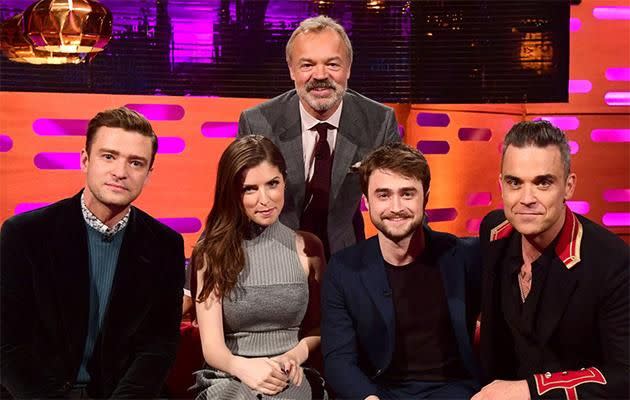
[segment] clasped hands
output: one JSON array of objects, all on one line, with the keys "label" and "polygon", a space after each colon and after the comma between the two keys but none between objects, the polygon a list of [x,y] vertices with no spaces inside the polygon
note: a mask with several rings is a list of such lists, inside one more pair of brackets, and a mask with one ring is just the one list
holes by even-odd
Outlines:
[{"label": "clasped hands", "polygon": [[286,353],[279,356],[269,358],[265,357],[255,358],[241,358],[239,361],[237,377],[245,384],[252,389],[266,395],[275,395],[283,390],[291,383],[299,386],[303,379],[303,371],[299,364],[297,359]]}]

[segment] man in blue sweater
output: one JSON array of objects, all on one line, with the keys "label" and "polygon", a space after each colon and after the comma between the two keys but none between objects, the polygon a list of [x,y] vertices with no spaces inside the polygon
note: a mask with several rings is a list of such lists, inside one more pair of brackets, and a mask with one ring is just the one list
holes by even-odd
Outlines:
[{"label": "man in blue sweater", "polygon": [[0,303],[1,311],[0,360],[1,384],[16,398],[78,397],[149,398],[158,395],[168,370],[174,359],[178,341],[184,266],[183,240],[180,235],[130,204],[140,195],[151,172],[157,148],[157,138],[149,122],[140,114],[123,107],[98,113],[88,124],[85,147],[81,152],[81,168],[86,175],[86,187],[75,196],[36,210],[12,217],[3,224],[0,236]]}]

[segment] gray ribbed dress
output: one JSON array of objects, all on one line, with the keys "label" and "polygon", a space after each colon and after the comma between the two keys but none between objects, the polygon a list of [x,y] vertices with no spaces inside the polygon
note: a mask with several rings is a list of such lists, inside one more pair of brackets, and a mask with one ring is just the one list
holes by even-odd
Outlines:
[{"label": "gray ribbed dress", "polygon": [[[293,348],[298,342],[298,332],[308,304],[308,279],[303,269],[296,250],[296,233],[278,221],[265,229],[254,239],[245,241],[246,264],[239,277],[239,285],[228,297],[223,298],[223,319],[226,345],[233,354],[245,357],[271,357],[279,355]],[[227,373],[213,369],[206,369],[196,372],[196,389],[205,389],[198,395],[197,400],[214,399],[237,400],[268,398],[268,396],[257,397],[257,393]],[[272,397],[274,399],[311,399],[311,389],[308,380],[304,379],[299,387],[291,383],[284,391]]]}]

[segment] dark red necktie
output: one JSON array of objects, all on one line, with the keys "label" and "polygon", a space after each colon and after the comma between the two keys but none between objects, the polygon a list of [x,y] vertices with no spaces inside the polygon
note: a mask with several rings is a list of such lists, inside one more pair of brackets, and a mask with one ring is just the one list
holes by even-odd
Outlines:
[{"label": "dark red necktie", "polygon": [[327,139],[328,129],[334,129],[333,126],[327,123],[319,123],[314,128],[318,133],[319,137],[314,149],[314,168],[312,176],[310,180],[306,185],[304,209],[300,224],[300,229],[313,233],[321,240],[324,246],[326,258],[329,259],[329,249],[327,229],[327,223],[332,164],[333,159]]}]

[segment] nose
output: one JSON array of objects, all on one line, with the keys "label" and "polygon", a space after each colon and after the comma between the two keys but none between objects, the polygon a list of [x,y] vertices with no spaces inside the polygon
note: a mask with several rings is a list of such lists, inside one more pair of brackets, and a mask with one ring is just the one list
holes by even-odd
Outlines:
[{"label": "nose", "polygon": [[398,212],[402,210],[402,201],[400,197],[395,195],[396,196],[392,196],[391,205],[391,211],[394,212]]},{"label": "nose", "polygon": [[264,188],[259,191],[259,194],[258,201],[261,205],[265,205],[268,203],[269,199],[269,197],[267,192]]},{"label": "nose", "polygon": [[313,72],[313,77],[318,80],[322,80],[327,79],[328,75],[328,73],[325,65],[321,64],[319,64],[314,67]]},{"label": "nose", "polygon": [[521,195],[520,202],[524,205],[530,206],[536,203],[537,201],[535,193],[535,188],[531,185],[525,185],[522,190]]},{"label": "nose", "polygon": [[125,161],[126,160],[120,159],[115,162],[113,166],[112,173],[117,179],[122,179],[126,178],[127,174],[127,165]]}]

